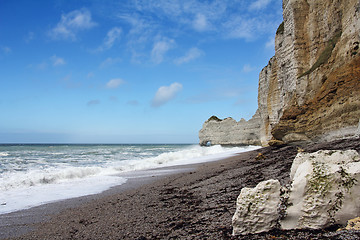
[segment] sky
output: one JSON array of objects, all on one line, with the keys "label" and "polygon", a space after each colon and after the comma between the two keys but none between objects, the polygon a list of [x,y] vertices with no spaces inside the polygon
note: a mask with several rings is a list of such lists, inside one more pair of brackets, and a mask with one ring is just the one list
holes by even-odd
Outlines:
[{"label": "sky", "polygon": [[223,118],[231,117],[238,121],[242,118],[249,120],[257,108],[258,75],[274,54],[274,40],[276,29],[282,21],[282,0],[110,0],[35,0],[0,0],[0,143],[198,143],[198,132],[206,120],[213,115]]}]

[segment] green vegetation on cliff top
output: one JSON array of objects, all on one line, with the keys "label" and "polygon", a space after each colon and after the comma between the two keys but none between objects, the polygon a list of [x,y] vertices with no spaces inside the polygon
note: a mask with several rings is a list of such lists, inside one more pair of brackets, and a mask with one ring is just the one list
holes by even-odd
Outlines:
[{"label": "green vegetation on cliff top", "polygon": [[215,121],[219,121],[217,122],[221,121],[223,121],[216,116],[214,115],[212,116],[207,120],[209,121],[214,120]]}]

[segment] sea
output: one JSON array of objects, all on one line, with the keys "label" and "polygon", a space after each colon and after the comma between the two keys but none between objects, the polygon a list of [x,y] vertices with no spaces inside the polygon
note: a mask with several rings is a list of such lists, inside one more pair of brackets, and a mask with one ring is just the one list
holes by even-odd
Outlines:
[{"label": "sea", "polygon": [[127,180],[123,173],[156,168],[205,162],[217,160],[232,156],[241,152],[257,149],[257,146],[234,147],[223,147],[218,145],[207,147],[197,145],[185,144],[90,144],[83,145],[77,144],[0,144],[0,214],[8,213],[41,205],[46,203],[88,195],[100,193],[114,186],[124,184]]}]

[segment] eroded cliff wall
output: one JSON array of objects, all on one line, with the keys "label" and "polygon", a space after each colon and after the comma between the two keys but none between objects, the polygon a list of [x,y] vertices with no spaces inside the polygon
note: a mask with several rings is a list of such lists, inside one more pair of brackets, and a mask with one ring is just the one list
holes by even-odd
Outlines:
[{"label": "eroded cliff wall", "polygon": [[238,122],[231,118],[227,118],[223,120],[219,119],[214,116],[210,118],[203,124],[203,128],[199,131],[200,145],[205,145],[209,144],[214,145],[261,145],[259,130],[261,126],[261,121],[260,116],[258,110],[253,117],[248,121],[242,119]]},{"label": "eroded cliff wall", "polygon": [[[268,145],[270,140],[280,140],[286,142],[306,140],[330,140],[354,135],[358,126],[360,115],[360,52],[359,48],[360,36],[360,0],[283,0],[283,17],[284,21],[277,30],[275,41],[275,55],[261,72],[259,76],[258,103],[258,110],[255,117],[260,121],[260,127],[255,131],[262,145]],[[243,144],[247,140],[240,131],[237,140],[233,138],[232,143]],[[205,132],[209,124],[205,124],[200,132]],[[199,134],[201,143],[204,135]],[[231,132],[232,126],[225,131]],[[247,137],[250,132],[246,132]],[[209,137],[208,141],[213,141]]]},{"label": "eroded cliff wall", "polygon": [[356,0],[325,0],[321,1],[291,0],[283,0],[283,13],[284,23],[277,31],[275,43],[275,56],[260,73],[258,101],[260,113],[262,120],[261,141],[265,146],[271,138],[288,142],[302,140],[330,140],[337,137],[343,137],[354,134],[360,118],[360,56],[359,52],[360,30],[360,2]]}]

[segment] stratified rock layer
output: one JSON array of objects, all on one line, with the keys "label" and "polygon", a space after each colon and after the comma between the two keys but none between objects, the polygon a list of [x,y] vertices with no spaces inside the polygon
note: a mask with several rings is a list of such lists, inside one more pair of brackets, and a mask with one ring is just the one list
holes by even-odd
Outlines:
[{"label": "stratified rock layer", "polygon": [[319,139],[330,140],[340,137],[352,136],[357,128],[360,116],[360,56],[359,52],[360,30],[360,4],[358,0],[337,1],[327,0],[321,1],[283,0],[283,14],[284,22],[277,32],[275,42],[275,56],[270,60],[268,65],[260,72],[258,101],[260,114],[262,119],[261,140],[264,146],[272,138],[286,142],[304,140],[315,140]]},{"label": "stratified rock layer", "polygon": [[[270,140],[274,139],[286,142],[317,140],[324,140],[328,141],[338,138],[351,137],[356,133],[360,116],[360,25],[360,2],[356,0],[325,0],[321,1],[311,0],[283,0],[283,17],[284,21],[278,28],[275,39],[275,55],[261,72],[259,76],[258,103],[258,118],[260,118],[260,129],[255,130],[262,145],[266,146]],[[245,144],[250,133],[237,134],[238,138],[231,141],[234,143]],[[208,125],[204,124],[202,131],[216,131],[211,135],[216,135],[217,128],[207,129]],[[203,135],[199,134],[200,142],[204,141]],[[229,131],[233,127],[229,124]]]}]

